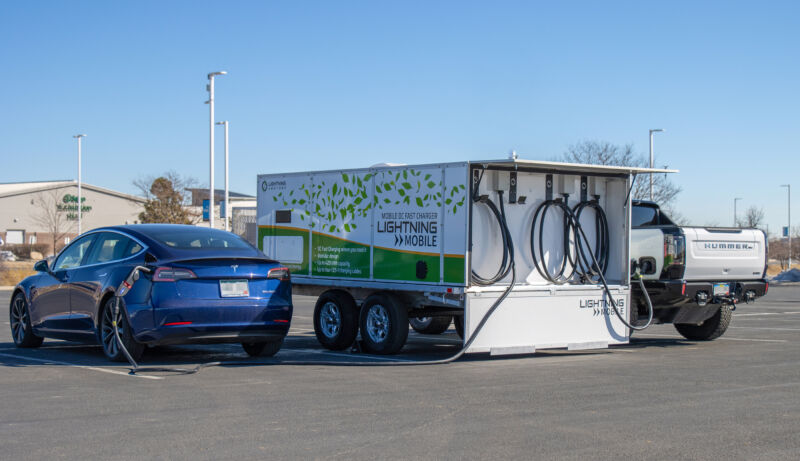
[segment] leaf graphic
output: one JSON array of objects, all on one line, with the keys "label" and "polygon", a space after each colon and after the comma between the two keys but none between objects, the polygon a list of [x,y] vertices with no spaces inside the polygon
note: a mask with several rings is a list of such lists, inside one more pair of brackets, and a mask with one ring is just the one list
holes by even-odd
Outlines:
[{"label": "leaf graphic", "polygon": [[424,178],[425,181],[427,181],[431,178],[431,174],[427,174]]},{"label": "leaf graphic", "polygon": [[303,220],[304,222],[305,216],[301,214],[300,216],[301,220]]},{"label": "leaf graphic", "polygon": [[437,201],[436,204],[437,202],[437,207],[441,207],[441,202]]},{"label": "leaf graphic", "polygon": [[356,181],[359,188],[361,188],[363,186],[362,179],[356,176]]},{"label": "leaf graphic", "polygon": [[338,184],[334,183],[332,190],[332,194],[333,196],[337,195],[338,189]]},{"label": "leaf graphic", "polygon": [[418,193],[421,187],[421,183],[418,179],[417,184],[417,188],[416,190]]},{"label": "leaf graphic", "polygon": [[354,223],[353,223],[351,224],[350,224],[353,230],[355,230],[357,227],[358,226]]},{"label": "leaf graphic", "polygon": [[391,203],[391,200],[389,198],[385,198],[384,201],[384,202],[388,204],[389,203]]},{"label": "leaf graphic", "polygon": [[417,197],[416,200],[416,202],[419,207],[423,207],[423,200],[421,198]]},{"label": "leaf graphic", "polygon": [[364,181],[369,181],[372,177],[373,175],[371,173],[364,175]]},{"label": "leaf graphic", "polygon": [[398,192],[400,195],[401,196],[405,196],[406,194],[406,193],[403,189],[399,189]]},{"label": "leaf graphic", "polygon": [[368,197],[368,195],[366,191],[366,190],[362,190],[361,192],[361,196],[365,199],[369,198]]},{"label": "leaf graphic", "polygon": [[300,199],[297,203],[301,205],[302,205],[306,203],[306,200],[304,199]]},{"label": "leaf graphic", "polygon": [[344,227],[345,231],[349,232],[351,231],[350,226],[349,224],[344,224]]},{"label": "leaf graphic", "polygon": [[396,205],[400,204],[400,202],[398,199],[396,202],[395,200],[395,205]]},{"label": "leaf graphic", "polygon": [[293,205],[297,203],[297,200],[295,199],[294,198],[291,202]]},{"label": "leaf graphic", "polygon": [[403,199],[403,203],[405,204],[409,204],[410,202],[410,198],[411,197],[407,196]]},{"label": "leaf graphic", "polygon": [[354,203],[355,205],[359,205],[363,200],[361,197],[357,197],[354,201]]},{"label": "leaf graphic", "polygon": [[405,189],[411,189],[412,187],[412,185],[411,184],[407,182],[403,182],[402,185]]},{"label": "leaf graphic", "polygon": [[273,198],[273,201],[277,202],[278,200],[279,199],[275,196],[271,197]]},{"label": "leaf graphic", "polygon": [[445,201],[446,206],[447,205],[450,205],[452,203],[452,199],[451,198],[447,198]]},{"label": "leaf graphic", "polygon": [[453,214],[456,214],[457,209],[457,205],[453,207]]},{"label": "leaf graphic", "polygon": [[436,185],[435,182],[431,181],[430,181],[426,184],[429,189],[433,189]]},{"label": "leaf graphic", "polygon": [[344,173],[343,172],[342,177],[343,181],[346,183],[350,182],[349,181],[348,175]]},{"label": "leaf graphic", "polygon": [[291,190],[289,194],[289,196],[292,196],[294,191],[295,190]]},{"label": "leaf graphic", "polygon": [[403,178],[407,180],[408,178],[408,172],[407,170],[403,170]]}]

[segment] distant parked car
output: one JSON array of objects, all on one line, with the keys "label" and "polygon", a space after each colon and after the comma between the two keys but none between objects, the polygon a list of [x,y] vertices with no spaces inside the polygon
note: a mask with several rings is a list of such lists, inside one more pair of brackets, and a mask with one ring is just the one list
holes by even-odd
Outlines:
[{"label": "distant parked car", "polygon": [[[51,264],[44,260],[35,263],[38,273],[25,279],[14,288],[10,308],[10,325],[15,344],[19,347],[38,347],[46,337],[101,343],[104,352],[112,361],[125,360],[115,340],[113,321],[117,321],[119,334],[134,359],[139,359],[146,345],[204,342],[239,342],[250,356],[271,356],[278,352],[289,329],[293,309],[289,271],[264,255],[240,237],[224,231],[183,225],[142,224],[102,228],[83,234],[60,252]],[[122,299],[119,315],[114,320],[115,291],[137,265],[149,268]]]},{"label": "distant parked car", "polygon": [[0,261],[8,261],[12,262],[17,260],[16,256],[10,251],[0,251]]}]

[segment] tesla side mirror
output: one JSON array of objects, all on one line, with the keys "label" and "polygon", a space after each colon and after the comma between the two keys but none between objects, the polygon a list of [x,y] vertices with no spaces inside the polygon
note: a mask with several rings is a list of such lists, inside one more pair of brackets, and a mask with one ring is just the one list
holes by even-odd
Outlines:
[{"label": "tesla side mirror", "polygon": [[34,270],[38,272],[48,272],[49,270],[48,261],[46,260],[41,260],[37,262],[36,262],[34,266]]}]

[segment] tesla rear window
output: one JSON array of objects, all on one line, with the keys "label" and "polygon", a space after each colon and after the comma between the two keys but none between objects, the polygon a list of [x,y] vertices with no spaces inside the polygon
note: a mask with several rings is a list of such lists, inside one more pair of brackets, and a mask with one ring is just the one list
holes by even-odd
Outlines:
[{"label": "tesla rear window", "polygon": [[251,245],[236,235],[218,231],[213,231],[206,229],[183,229],[179,230],[170,230],[149,232],[150,236],[165,245],[172,248],[189,250],[200,249],[223,249],[227,248],[252,249]]}]

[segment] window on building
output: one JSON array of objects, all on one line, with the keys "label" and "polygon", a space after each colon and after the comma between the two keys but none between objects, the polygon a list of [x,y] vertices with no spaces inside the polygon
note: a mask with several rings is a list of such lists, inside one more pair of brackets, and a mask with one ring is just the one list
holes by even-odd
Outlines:
[{"label": "window on building", "polygon": [[37,237],[36,235],[32,235],[30,236],[29,237],[29,243],[32,245],[37,243]]}]

